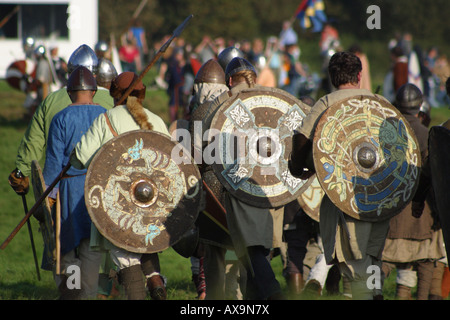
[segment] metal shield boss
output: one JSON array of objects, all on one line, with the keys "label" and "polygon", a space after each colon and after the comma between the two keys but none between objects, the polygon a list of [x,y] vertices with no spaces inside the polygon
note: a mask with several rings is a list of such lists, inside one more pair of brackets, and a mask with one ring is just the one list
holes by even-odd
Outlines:
[{"label": "metal shield boss", "polygon": [[91,219],[101,234],[116,246],[132,252],[141,253],[152,253],[162,251],[177,243],[193,225],[198,215],[202,188],[200,174],[189,153],[178,143],[167,136],[157,132],[144,130],[137,130],[121,134],[104,144],[94,157],[88,169],[85,185],[85,200]]},{"label": "metal shield boss", "polygon": [[338,102],[329,107],[322,115],[316,127],[313,146],[313,154],[314,164],[318,180],[326,194],[339,209],[353,218],[365,221],[380,221],[392,217],[400,212],[411,200],[417,188],[421,164],[420,150],[415,135],[407,121],[398,110],[385,100],[374,96],[368,96],[363,95],[349,98]]},{"label": "metal shield boss", "polygon": [[298,197],[302,186],[307,180],[298,179],[292,176],[288,168],[288,160],[291,152],[293,131],[299,126],[306,115],[308,108],[300,100],[286,92],[276,88],[260,87],[243,90],[227,99],[220,107],[213,118],[211,126],[210,137],[214,137],[203,153],[203,159],[214,157],[212,165],[214,171],[218,178],[228,191],[241,201],[259,208],[273,208],[285,205]]},{"label": "metal shield boss", "polygon": [[[51,266],[55,264],[56,260],[56,241],[50,204],[47,196],[34,214],[35,218],[39,221],[40,229],[43,239],[44,245],[43,268],[51,270]],[[47,189],[40,165],[37,160],[33,160],[31,164],[31,179],[35,200],[38,201],[46,190]]]}]

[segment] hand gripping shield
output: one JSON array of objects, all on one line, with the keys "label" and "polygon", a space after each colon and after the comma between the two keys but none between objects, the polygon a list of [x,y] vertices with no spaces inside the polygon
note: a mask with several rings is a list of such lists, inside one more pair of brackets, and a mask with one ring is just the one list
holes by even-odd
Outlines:
[{"label": "hand gripping shield", "polygon": [[293,131],[300,125],[309,108],[302,102],[295,97],[284,91],[276,88],[262,87],[257,87],[243,90],[231,96],[220,106],[212,121],[210,135],[211,142],[203,153],[203,161],[210,161],[214,171],[218,178],[228,191],[241,201],[259,208],[274,208],[285,205],[298,197],[300,193],[300,189],[307,180],[298,179],[292,176],[288,168],[288,160],[291,152]]},{"label": "hand gripping shield", "polygon": [[198,214],[202,187],[200,173],[187,152],[180,144],[157,132],[144,130],[137,130],[121,134],[108,142],[97,152],[88,169],[85,186],[85,200],[91,219],[101,234],[116,246],[132,252],[141,253],[152,253],[162,251],[175,244],[193,226]]},{"label": "hand gripping shield", "polygon": [[397,109],[385,100],[374,96],[366,96],[362,95],[345,99],[330,106],[322,115],[316,127],[313,145],[313,158],[317,177],[324,191],[333,203],[345,213],[356,219],[367,221],[379,221],[392,217],[397,214],[411,201],[418,186],[421,163],[420,149],[414,133],[406,120]]}]

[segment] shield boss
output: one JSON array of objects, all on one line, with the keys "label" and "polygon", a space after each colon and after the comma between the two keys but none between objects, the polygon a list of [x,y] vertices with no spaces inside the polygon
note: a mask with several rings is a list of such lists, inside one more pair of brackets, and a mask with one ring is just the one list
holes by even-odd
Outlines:
[{"label": "shield boss", "polygon": [[315,131],[313,150],[314,164],[318,179],[323,189],[332,202],[345,213],[354,218],[366,221],[380,221],[398,214],[411,200],[417,188],[421,164],[420,150],[415,135],[407,121],[398,110],[385,100],[372,96],[356,96],[336,103],[327,109],[321,117]]},{"label": "shield boss", "polygon": [[210,137],[214,137],[203,153],[203,159],[211,165],[218,178],[228,191],[241,201],[259,208],[273,208],[287,204],[298,197],[301,187],[307,181],[293,177],[288,168],[288,160],[291,152],[293,131],[300,125],[309,108],[296,98],[283,90],[265,87],[257,87],[250,89],[243,90],[227,99],[220,107],[212,120]]},{"label": "shield boss", "polygon": [[132,252],[143,253],[152,253],[164,250],[176,243],[194,223],[198,214],[201,192],[201,179],[198,169],[181,145],[162,134],[152,131],[138,130],[122,134],[106,143],[96,154],[88,169],[85,185],[85,200],[91,219],[101,234],[115,245]]}]

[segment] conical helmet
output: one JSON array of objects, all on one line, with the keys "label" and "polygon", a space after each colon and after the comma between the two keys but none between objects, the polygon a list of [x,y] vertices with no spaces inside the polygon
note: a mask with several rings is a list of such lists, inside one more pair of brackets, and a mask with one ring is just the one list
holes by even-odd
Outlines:
[{"label": "conical helmet", "polygon": [[197,73],[195,78],[194,83],[212,83],[225,84],[225,73],[219,63],[213,59],[211,59],[204,63],[201,67]]},{"label": "conical helmet", "polygon": [[110,60],[104,58],[100,58],[98,66],[97,77],[96,77],[98,85],[109,88],[111,82],[118,74],[113,64]]},{"label": "conical helmet", "polygon": [[403,113],[414,114],[418,113],[422,104],[423,100],[423,96],[421,91],[418,87],[411,83],[406,83],[400,87],[398,91],[393,105]]},{"label": "conical helmet", "polygon": [[87,68],[83,66],[79,66],[70,74],[67,85],[67,91],[97,91],[97,86],[96,81],[92,73]]},{"label": "conical helmet", "polygon": [[244,58],[244,54],[242,51],[235,47],[228,47],[221,51],[219,55],[218,56],[218,61],[221,66],[223,69],[225,71],[228,64],[232,59],[237,57]]},{"label": "conical helmet", "polygon": [[99,61],[94,51],[87,45],[83,44],[74,51],[70,57],[68,61],[68,72],[69,74],[75,70],[79,66],[83,66],[85,67],[94,74],[97,74],[98,66]]},{"label": "conical helmet", "polygon": [[227,79],[231,77],[238,72],[247,70],[252,71],[256,74],[256,71],[253,65],[247,60],[243,58],[237,57],[231,60],[228,64],[225,71],[226,77]]}]

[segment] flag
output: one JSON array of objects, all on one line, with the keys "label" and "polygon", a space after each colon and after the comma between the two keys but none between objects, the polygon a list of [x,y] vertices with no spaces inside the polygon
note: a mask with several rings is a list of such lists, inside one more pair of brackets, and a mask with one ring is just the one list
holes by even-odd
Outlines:
[{"label": "flag", "polygon": [[300,4],[296,11],[295,16],[300,20],[300,26],[304,29],[313,28],[312,31],[315,32],[319,32],[323,29],[323,25],[327,20],[327,18],[324,11],[325,7],[323,0],[303,0]]}]

